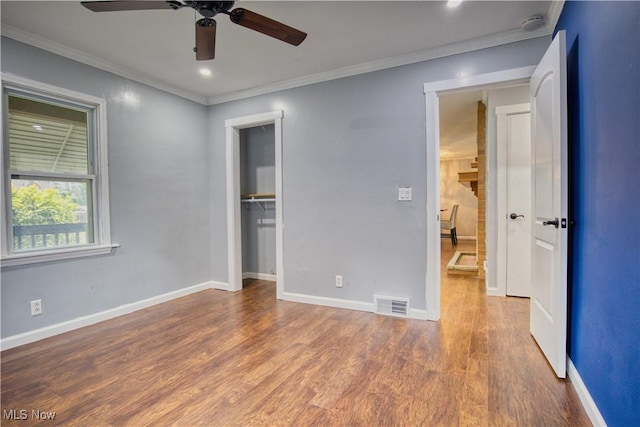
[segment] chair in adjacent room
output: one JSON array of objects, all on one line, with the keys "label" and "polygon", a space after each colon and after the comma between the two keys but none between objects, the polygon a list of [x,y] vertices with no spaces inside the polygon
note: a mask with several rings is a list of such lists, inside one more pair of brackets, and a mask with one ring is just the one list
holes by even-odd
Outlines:
[{"label": "chair in adjacent room", "polygon": [[456,221],[457,213],[459,205],[455,204],[452,208],[449,219],[441,221],[441,230],[448,230],[450,234],[442,236],[447,236],[451,238],[452,246],[456,246],[458,242],[457,236],[456,225]]}]

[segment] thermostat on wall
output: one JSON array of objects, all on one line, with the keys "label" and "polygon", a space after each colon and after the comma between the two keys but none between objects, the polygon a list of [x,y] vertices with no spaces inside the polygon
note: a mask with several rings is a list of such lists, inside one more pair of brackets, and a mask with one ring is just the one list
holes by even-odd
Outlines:
[{"label": "thermostat on wall", "polygon": [[401,201],[411,201],[412,199],[412,188],[410,187],[399,187],[398,190],[398,200]]}]

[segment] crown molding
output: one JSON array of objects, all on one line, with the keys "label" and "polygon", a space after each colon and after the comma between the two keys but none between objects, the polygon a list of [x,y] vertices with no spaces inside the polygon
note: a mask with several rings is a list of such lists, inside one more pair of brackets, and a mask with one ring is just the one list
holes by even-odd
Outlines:
[{"label": "crown molding", "polygon": [[564,0],[551,1],[546,20],[546,24],[538,30],[528,32],[518,29],[411,53],[299,77],[235,92],[214,96],[208,98],[128,68],[19,29],[4,24],[1,29],[3,35],[19,41],[120,76],[205,105],[214,105],[333,80],[401,66],[468,52],[551,35],[556,25],[565,2]]},{"label": "crown molding", "polygon": [[441,46],[421,51],[364,63],[291,79],[284,81],[212,97],[207,98],[207,105],[214,105],[304,86],[308,85],[396,67],[468,52],[551,35],[554,28],[548,24],[537,30],[528,32],[519,29]]},{"label": "crown molding", "polygon": [[547,14],[547,27],[550,27],[552,33],[556,26],[564,6],[566,0],[555,0],[551,2],[549,10]]},{"label": "crown molding", "polygon": [[155,79],[148,75],[117,64],[72,48],[57,42],[43,38],[34,34],[17,28],[12,26],[3,24],[1,30],[2,35],[23,43],[42,49],[73,60],[117,75],[161,90],[196,102],[202,104],[206,104],[206,97],[199,95],[163,81]]}]

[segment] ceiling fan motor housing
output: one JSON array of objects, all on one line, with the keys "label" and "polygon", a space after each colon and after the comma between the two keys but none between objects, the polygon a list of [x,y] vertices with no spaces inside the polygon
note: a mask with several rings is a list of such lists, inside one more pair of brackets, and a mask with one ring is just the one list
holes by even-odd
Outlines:
[{"label": "ceiling fan motor housing", "polygon": [[199,12],[203,17],[207,18],[211,18],[215,16],[220,13],[227,13],[233,6],[235,2],[233,1],[194,1],[186,4]]}]

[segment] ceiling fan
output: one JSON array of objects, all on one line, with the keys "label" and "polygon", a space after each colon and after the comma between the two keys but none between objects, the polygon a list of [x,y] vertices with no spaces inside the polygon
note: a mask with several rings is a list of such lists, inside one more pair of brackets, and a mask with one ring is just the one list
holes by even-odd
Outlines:
[{"label": "ceiling fan", "polygon": [[178,10],[184,7],[191,7],[204,17],[196,22],[196,46],[194,50],[196,54],[196,60],[210,60],[215,58],[216,21],[212,18],[220,13],[228,15],[233,23],[237,24],[296,46],[300,45],[307,35],[306,33],[254,12],[241,8],[231,9],[236,1],[186,1],[168,0],[164,1],[144,0],[131,0],[127,1],[85,1],[81,2],[83,6],[92,11],[101,12],[166,9]]}]

